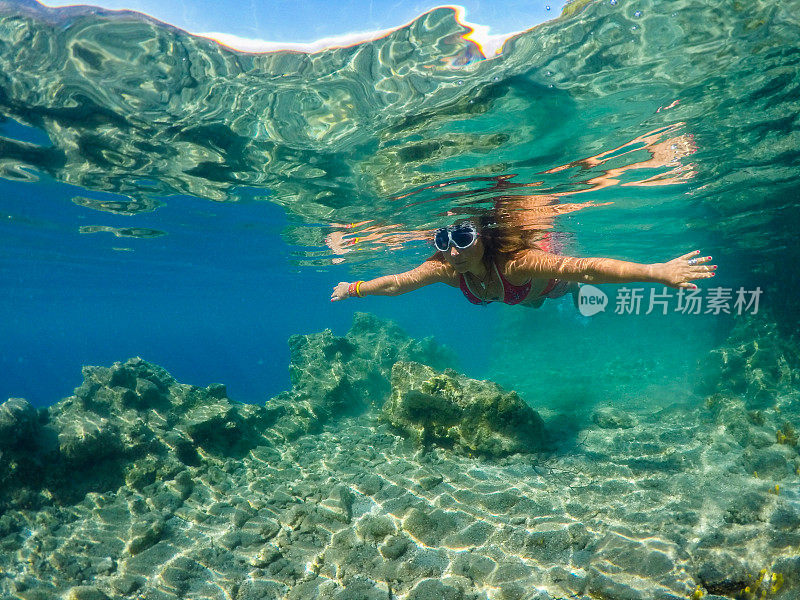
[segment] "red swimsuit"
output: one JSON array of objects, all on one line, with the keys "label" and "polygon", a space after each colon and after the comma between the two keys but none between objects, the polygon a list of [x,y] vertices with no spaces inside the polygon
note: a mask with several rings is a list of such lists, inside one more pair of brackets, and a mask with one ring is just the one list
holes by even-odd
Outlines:
[{"label": "red swimsuit", "polygon": [[[509,283],[502,275],[494,262],[493,264],[502,283],[504,292],[503,302],[510,305],[514,305],[523,301],[529,293],[531,288],[531,281],[521,286],[515,286]],[[565,294],[569,290],[571,283],[564,280],[550,279],[538,298],[546,297],[555,298]],[[539,248],[546,252],[559,253],[561,245],[552,233],[547,232],[538,244]],[[465,296],[472,304],[485,305],[491,302],[478,298],[469,287],[463,274],[460,274],[460,288]]]},{"label": "red swimsuit", "polygon": [[[512,284],[505,279],[494,262],[493,265],[501,281],[504,292],[503,303],[510,305],[516,305],[523,301],[528,296],[533,282],[529,281],[521,286],[516,286]],[[462,292],[467,299],[472,303],[478,305],[484,305],[493,301],[482,300],[473,293],[468,284],[463,274],[459,274],[459,285]],[[559,280],[554,279],[550,279],[540,296],[544,296],[553,290]]]}]

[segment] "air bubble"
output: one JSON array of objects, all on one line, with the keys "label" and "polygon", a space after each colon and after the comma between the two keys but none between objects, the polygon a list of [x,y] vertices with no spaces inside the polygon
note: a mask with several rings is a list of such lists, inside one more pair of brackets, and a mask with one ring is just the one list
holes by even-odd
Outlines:
[{"label": "air bubble", "polygon": [[461,86],[464,83],[463,80],[458,80],[457,83],[457,85]]},{"label": "air bubble", "polygon": [[636,18],[640,17],[642,14],[642,12],[641,11],[638,11],[634,12],[633,16]]},{"label": "air bubble", "polygon": [[551,9],[552,8],[548,5],[545,6],[547,7],[545,7],[547,11],[550,11]]},{"label": "air bubble", "polygon": [[548,70],[545,74],[549,77],[553,75],[553,73],[552,72]]},{"label": "air bubble", "polygon": [[610,0],[610,2],[609,2],[612,6],[617,4],[617,0]]}]

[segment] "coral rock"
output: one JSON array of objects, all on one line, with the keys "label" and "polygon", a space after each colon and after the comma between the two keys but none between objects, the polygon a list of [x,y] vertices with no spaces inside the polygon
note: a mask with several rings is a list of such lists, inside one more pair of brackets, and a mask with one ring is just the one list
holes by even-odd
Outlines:
[{"label": "coral rock", "polygon": [[20,398],[11,398],[0,405],[0,448],[13,448],[24,444],[32,439],[39,427],[38,412],[27,400]]},{"label": "coral rock", "polygon": [[415,443],[424,446],[436,444],[467,454],[476,454],[496,457],[518,452],[530,452],[542,448],[544,433],[544,424],[538,413],[525,404],[515,392],[505,392],[494,383],[468,379],[451,370],[440,373],[425,365],[411,362],[397,362],[392,370],[392,393],[383,410],[383,418],[395,428],[413,439]]},{"label": "coral rock", "polygon": [[292,390],[270,400],[265,407],[275,423],[274,429],[290,440],[303,434],[319,432],[322,425],[335,418],[362,414],[371,407],[380,409],[390,392],[390,378],[393,365],[398,361],[420,361],[440,369],[452,365],[456,362],[450,352],[431,338],[416,340],[410,337],[394,323],[383,321],[367,313],[356,313],[352,327],[345,337],[337,337],[329,329],[317,334],[291,336],[289,340],[291,356],[289,369]]}]

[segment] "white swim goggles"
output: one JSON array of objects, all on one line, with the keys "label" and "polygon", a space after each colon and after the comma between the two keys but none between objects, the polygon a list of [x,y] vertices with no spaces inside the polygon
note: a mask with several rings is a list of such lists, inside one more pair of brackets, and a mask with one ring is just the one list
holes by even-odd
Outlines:
[{"label": "white swim goggles", "polygon": [[434,245],[436,249],[442,252],[447,252],[451,244],[460,249],[465,249],[473,245],[479,236],[475,225],[471,222],[467,221],[459,224],[438,229],[434,234]]}]

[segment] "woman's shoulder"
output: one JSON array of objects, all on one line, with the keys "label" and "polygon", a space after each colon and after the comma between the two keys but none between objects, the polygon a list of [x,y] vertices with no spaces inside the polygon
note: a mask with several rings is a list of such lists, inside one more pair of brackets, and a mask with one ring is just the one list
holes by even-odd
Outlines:
[{"label": "woman's shoulder", "polygon": [[495,263],[500,271],[504,274],[513,273],[525,261],[529,252],[528,248],[510,253],[497,254],[494,258]]},{"label": "woman's shoulder", "polygon": [[496,262],[498,268],[505,278],[511,283],[515,285],[520,285],[537,276],[531,274],[537,264],[548,261],[549,257],[554,257],[556,256],[537,248],[530,248],[517,251],[511,254],[498,256]]},{"label": "woman's shoulder", "polygon": [[416,270],[422,271],[429,277],[434,280],[449,284],[455,286],[459,286],[459,276],[455,269],[448,263],[435,256],[430,258],[420,265]]}]

